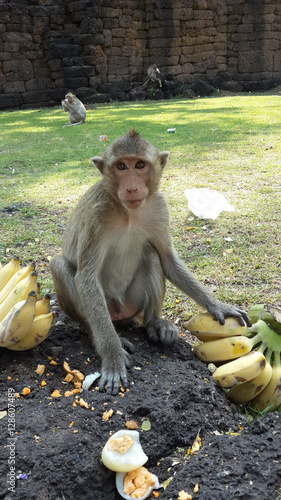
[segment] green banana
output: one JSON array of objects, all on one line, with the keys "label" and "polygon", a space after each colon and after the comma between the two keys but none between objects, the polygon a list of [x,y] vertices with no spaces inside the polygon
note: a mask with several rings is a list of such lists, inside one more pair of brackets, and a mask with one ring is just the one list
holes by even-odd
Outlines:
[{"label": "green banana", "polygon": [[270,305],[272,304],[257,304],[251,307],[248,311],[248,315],[253,325],[260,320],[262,320],[273,330],[281,336],[281,309],[276,306]]}]

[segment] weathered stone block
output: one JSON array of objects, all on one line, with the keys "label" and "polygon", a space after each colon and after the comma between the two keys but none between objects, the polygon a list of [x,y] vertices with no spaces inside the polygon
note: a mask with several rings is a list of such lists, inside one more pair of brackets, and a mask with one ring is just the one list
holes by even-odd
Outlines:
[{"label": "weathered stone block", "polygon": [[3,71],[6,76],[7,81],[23,81],[30,80],[34,75],[32,63],[26,59],[20,60],[12,60],[3,62]]}]

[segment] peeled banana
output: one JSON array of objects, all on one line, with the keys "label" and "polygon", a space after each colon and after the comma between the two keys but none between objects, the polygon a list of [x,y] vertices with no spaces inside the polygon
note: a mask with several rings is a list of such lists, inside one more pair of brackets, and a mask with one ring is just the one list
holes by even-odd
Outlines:
[{"label": "peeled banana", "polygon": [[260,375],[265,368],[266,362],[264,355],[260,352],[252,351],[236,359],[217,368],[212,376],[213,376],[215,383],[221,387],[226,388],[231,387],[235,385],[242,384],[247,381],[251,380]]},{"label": "peeled banana", "polygon": [[57,315],[53,312],[49,312],[49,313],[36,316],[30,328],[24,338],[17,343],[11,346],[6,346],[11,350],[22,351],[30,349],[38,345],[46,339],[48,335],[50,329],[54,324],[56,320]]},{"label": "peeled banana", "polygon": [[12,346],[22,339],[27,333],[31,327],[35,316],[35,308],[36,300],[37,296],[35,291],[31,291],[28,295],[27,299],[19,302],[11,308],[7,315],[1,323],[0,326],[0,347],[7,347]]},{"label": "peeled banana", "polygon": [[0,290],[2,290],[6,284],[16,271],[17,272],[20,268],[20,263],[19,258],[15,257],[0,269]]}]

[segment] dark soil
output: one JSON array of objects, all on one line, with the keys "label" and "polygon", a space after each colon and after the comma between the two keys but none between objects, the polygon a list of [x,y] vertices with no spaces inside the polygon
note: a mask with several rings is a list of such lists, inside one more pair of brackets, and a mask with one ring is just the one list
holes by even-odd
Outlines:
[{"label": "dark soil", "polygon": [[[276,412],[258,418],[251,425],[245,416],[233,412],[222,390],[216,387],[205,365],[195,358],[190,345],[183,336],[172,348],[150,343],[142,328],[131,327],[120,333],[135,344],[131,367],[128,372],[130,387],[128,391],[115,396],[109,396],[94,389],[80,393],[78,399],[83,398],[89,405],[89,409],[74,404],[75,396],[65,397],[64,392],[73,388],[72,383],[64,383],[63,361],[67,361],[72,369],[78,369],[86,375],[100,370],[100,360],[93,358],[95,354],[88,337],[62,314],[48,339],[36,348],[22,353],[1,349],[1,385],[0,408],[1,424],[0,499],[33,500],[115,500],[121,499],[115,487],[115,473],[105,468],[101,461],[101,450],[112,433],[124,428],[128,420],[135,420],[139,426],[141,444],[149,459],[145,465],[162,483],[172,478],[167,487],[158,490],[160,500],[177,500],[181,490],[191,494],[193,499],[208,500],[281,500],[281,414]],[[199,432],[203,443],[198,453],[194,455],[187,453]],[[40,376],[35,373],[38,363],[47,366],[44,375]],[[143,419],[149,419],[152,428],[147,431],[141,430]],[[113,414],[108,421],[102,421],[102,415],[112,408]],[[52,391],[60,390],[62,397],[51,397]],[[27,396],[21,395],[25,386],[31,390]],[[58,362],[55,366],[49,363],[52,359]],[[47,385],[40,386],[43,379]],[[13,398],[14,392],[20,396]],[[198,492],[193,491],[198,484]]]}]

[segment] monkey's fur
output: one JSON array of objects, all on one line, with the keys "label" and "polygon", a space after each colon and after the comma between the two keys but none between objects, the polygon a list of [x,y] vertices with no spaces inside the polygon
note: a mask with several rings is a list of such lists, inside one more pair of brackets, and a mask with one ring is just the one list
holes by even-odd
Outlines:
[{"label": "monkey's fur", "polygon": [[101,391],[107,386],[107,392],[114,394],[118,391],[120,383],[127,388],[126,367],[129,361],[129,354],[123,347],[113,325],[114,320],[130,318],[143,311],[143,322],[149,339],[169,344],[178,338],[178,328],[172,323],[160,317],[165,290],[165,278],[169,279],[175,286],[182,290],[211,313],[223,324],[226,316],[236,316],[240,324],[251,324],[245,312],[233,306],[217,302],[187,269],[174,250],[169,231],[169,215],[164,195],[157,190],[169,152],[161,152],[132,129],[128,133],[117,139],[106,149],[103,156],[92,159],[103,175],[103,179],[90,188],[81,199],[67,225],[62,248],[62,256],[55,257],[50,261],[58,300],[61,307],[70,317],[89,328],[96,349],[102,360]]},{"label": "monkey's fur", "polygon": [[69,93],[66,94],[65,99],[61,101],[62,107],[65,112],[68,112],[69,122],[68,126],[83,124],[85,122],[86,116],[86,109],[84,105],[76,96],[69,92]]}]

